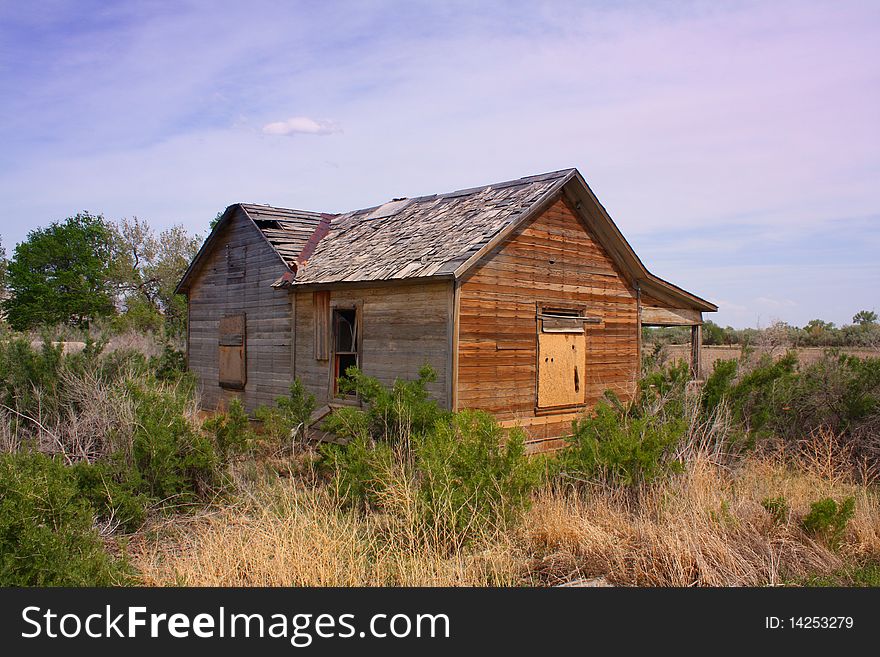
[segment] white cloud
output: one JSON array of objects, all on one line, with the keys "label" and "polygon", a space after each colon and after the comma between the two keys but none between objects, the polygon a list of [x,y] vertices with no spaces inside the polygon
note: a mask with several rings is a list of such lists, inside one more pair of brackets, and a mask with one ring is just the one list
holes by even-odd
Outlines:
[{"label": "white cloud", "polygon": [[263,126],[262,131],[266,135],[286,136],[298,134],[328,135],[341,132],[339,124],[334,121],[319,119],[318,120],[303,116],[292,117],[287,120],[269,123]]}]

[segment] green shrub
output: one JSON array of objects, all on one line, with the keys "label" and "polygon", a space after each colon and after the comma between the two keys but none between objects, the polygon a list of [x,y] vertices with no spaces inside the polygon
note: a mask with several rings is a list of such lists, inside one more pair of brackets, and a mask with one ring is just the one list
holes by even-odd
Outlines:
[{"label": "green shrub", "polygon": [[263,423],[264,434],[274,441],[282,444],[293,439],[296,434],[307,439],[311,416],[316,407],[315,397],[307,391],[298,377],[290,387],[288,396],[276,398],[276,407],[261,406],[256,409],[255,417]]},{"label": "green shrub", "polygon": [[450,416],[437,423],[434,430],[416,440],[415,463],[420,476],[420,493],[424,506],[425,521],[434,528],[445,528],[450,536],[467,536],[487,527],[503,526],[516,521],[530,504],[531,494],[541,481],[543,465],[539,459],[530,460],[525,454],[524,433],[519,429],[510,430],[507,435],[489,413],[466,410]]},{"label": "green shrub", "polygon": [[213,435],[219,461],[223,464],[227,463],[232,456],[248,452],[253,447],[254,435],[250,428],[249,419],[241,401],[237,398],[230,401],[227,413],[218,413],[204,422],[203,427],[206,431]]},{"label": "green shrub", "polygon": [[392,471],[395,460],[395,453],[388,443],[376,443],[363,434],[355,436],[344,445],[329,443],[322,444],[319,449],[322,456],[322,464],[333,476],[333,485],[341,499],[350,506],[363,509],[381,507],[381,495],[388,487],[388,476]]},{"label": "green shrub", "polygon": [[117,332],[134,331],[145,333],[150,332],[157,333],[162,331],[166,320],[154,305],[142,299],[131,297],[126,300],[126,307],[125,311],[113,317],[110,322],[111,327]]},{"label": "green shrub", "polygon": [[38,453],[0,454],[0,586],[104,586],[125,583],[130,575],[125,562],[109,556],[93,526],[93,510],[82,495],[74,472],[59,461]]},{"label": "green shrub", "polygon": [[684,416],[685,397],[687,385],[691,378],[689,365],[683,361],[679,361],[663,369],[652,372],[641,379],[639,383],[639,393],[635,403],[626,409],[610,392],[606,392],[606,399],[623,413],[638,413],[649,412],[662,418],[677,419]]},{"label": "green shrub", "polygon": [[823,539],[832,547],[837,548],[843,539],[848,523],[855,513],[855,497],[848,497],[840,504],[831,497],[812,502],[810,512],[802,519],[802,527],[809,534]]},{"label": "green shrub", "polygon": [[39,349],[32,348],[29,342],[22,338],[15,338],[6,342],[0,342],[0,402],[25,414],[32,415],[39,413],[43,416],[57,414],[58,401],[59,373],[63,358],[61,345],[53,346],[47,339]]},{"label": "green shrub", "polygon": [[[380,510],[388,497],[398,500],[414,491],[417,499],[413,500],[415,515],[436,537],[451,541],[467,541],[488,527],[499,527],[518,518],[529,503],[531,493],[541,480],[544,464],[539,458],[531,460],[525,455],[524,434],[516,429],[506,434],[491,415],[481,411],[444,412],[425,394],[425,385],[430,379],[430,372],[424,368],[416,381],[397,382],[389,389],[352,369],[349,375],[372,405],[366,411],[348,407],[336,410],[323,426],[348,442],[342,445],[321,445],[322,463],[333,475],[335,488],[351,505]],[[386,494],[401,485],[400,476],[406,478],[406,490],[395,496]]]},{"label": "green shrub", "polygon": [[154,357],[150,359],[149,367],[159,380],[168,381],[173,381],[181,377],[186,371],[186,355],[184,351],[178,350],[166,343],[163,348],[162,354],[158,357]]},{"label": "green shrub", "polygon": [[701,403],[705,411],[712,412],[716,410],[721,403],[723,399],[729,395],[732,383],[737,373],[738,368],[738,364],[735,359],[725,360],[720,359],[715,361],[713,371],[707,378],[703,386]]},{"label": "green shrub", "polygon": [[372,440],[371,429],[371,419],[368,413],[358,408],[348,407],[342,407],[335,410],[327,417],[322,426],[323,430],[333,434],[344,441],[359,439],[368,442]]},{"label": "green shrub", "polygon": [[782,524],[786,522],[789,512],[789,507],[785,498],[781,496],[773,498],[767,498],[762,501],[761,504],[766,511],[772,516],[776,524]]},{"label": "green shrub", "polygon": [[734,412],[738,418],[744,421],[752,431],[763,433],[772,433],[774,429],[792,425],[789,413],[790,389],[792,381],[796,378],[798,361],[795,352],[789,352],[784,356],[775,362],[768,356],[764,356],[756,367],[743,375],[737,383],[730,389],[729,396]]},{"label": "green shrub", "polygon": [[598,403],[593,416],[585,416],[573,422],[572,433],[566,446],[559,454],[561,470],[565,475],[581,479],[605,478],[612,483],[631,486],[650,481],[667,472],[680,470],[681,464],[671,458],[672,452],[687,432],[687,424],[683,417],[664,418],[660,415],[628,413],[603,402]]},{"label": "green shrub", "polygon": [[418,377],[414,380],[396,379],[390,388],[385,386],[375,378],[366,375],[356,368],[352,367],[346,370],[346,376],[339,379],[340,391],[346,394],[355,394],[366,404],[370,427],[374,437],[394,443],[408,440],[414,435],[424,434],[432,429],[436,423],[445,413],[429,396],[427,385],[436,380],[436,374],[430,366],[426,365],[419,370]]},{"label": "green shrub", "polygon": [[179,503],[191,503],[208,492],[218,481],[218,458],[210,438],[195,430],[186,417],[186,408],[190,401],[189,391],[184,388],[165,389],[155,386],[128,384],[129,393],[135,404],[136,424],[132,444],[132,471],[129,475],[135,479],[133,489],[161,502],[172,500]]},{"label": "green shrub", "polygon": [[110,461],[100,461],[93,463],[81,461],[73,465],[70,469],[81,497],[90,504],[97,518],[106,522],[118,523],[120,527],[129,532],[135,531],[143,524],[149,500],[146,496],[133,490],[132,486],[137,480],[133,481],[121,460],[117,458]]}]

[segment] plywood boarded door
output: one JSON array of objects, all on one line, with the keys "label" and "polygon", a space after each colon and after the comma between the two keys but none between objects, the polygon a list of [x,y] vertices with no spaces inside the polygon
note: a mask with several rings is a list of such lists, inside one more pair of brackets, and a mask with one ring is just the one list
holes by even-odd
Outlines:
[{"label": "plywood boarded door", "polygon": [[247,378],[246,355],[246,315],[242,313],[221,318],[219,326],[219,386],[230,389],[244,389]]}]

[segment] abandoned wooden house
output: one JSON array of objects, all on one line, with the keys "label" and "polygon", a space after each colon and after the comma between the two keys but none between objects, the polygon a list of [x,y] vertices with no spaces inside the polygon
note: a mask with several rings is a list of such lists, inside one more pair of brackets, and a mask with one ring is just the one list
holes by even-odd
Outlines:
[{"label": "abandoned wooden house", "polygon": [[178,291],[189,296],[188,365],[200,380],[202,405],[211,410],[236,395],[250,411],[285,394],[296,376],[326,409],[359,401],[339,394],[338,379],[352,365],[390,385],[397,378],[414,378],[421,365],[429,364],[438,374],[429,391],[444,407],[485,409],[506,425],[523,425],[537,449],[553,446],[578,414],[595,403],[609,389],[626,399],[634,391],[640,367],[641,326],[692,326],[692,367],[698,376],[702,315],[718,307],[649,273],[576,169],[569,169],[445,194],[395,199],[379,206],[336,215],[240,203],[227,208],[179,283]]}]

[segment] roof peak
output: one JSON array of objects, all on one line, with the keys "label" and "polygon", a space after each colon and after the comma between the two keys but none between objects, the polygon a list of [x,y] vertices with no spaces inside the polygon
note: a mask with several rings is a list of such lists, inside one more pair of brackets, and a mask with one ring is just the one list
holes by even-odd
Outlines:
[{"label": "roof peak", "polygon": [[489,189],[498,189],[563,178],[578,171],[575,167],[571,167],[553,171],[529,175],[519,178],[493,182],[487,184],[444,192],[412,197],[400,195],[376,205],[349,210],[341,213],[330,213],[277,206],[266,204],[240,202],[232,205],[239,205],[247,209],[262,209],[311,215],[319,219],[323,217],[377,212],[384,207],[400,201],[416,202],[436,198],[452,198],[472,194]]}]

